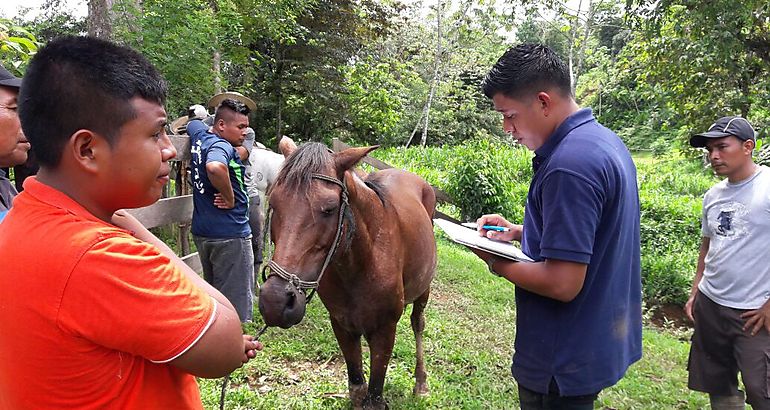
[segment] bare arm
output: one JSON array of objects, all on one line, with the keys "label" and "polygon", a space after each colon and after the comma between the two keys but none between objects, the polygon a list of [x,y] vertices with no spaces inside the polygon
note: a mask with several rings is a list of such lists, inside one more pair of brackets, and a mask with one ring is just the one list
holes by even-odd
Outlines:
[{"label": "bare arm", "polygon": [[579,263],[550,259],[543,262],[534,263],[512,262],[500,258],[491,268],[502,277],[520,287],[534,293],[564,302],[570,302],[577,296],[582,289],[587,271],[587,265]]},{"label": "bare arm", "polygon": [[516,285],[531,292],[563,302],[570,302],[577,296],[582,289],[587,271],[587,265],[579,263],[551,259],[544,262],[531,263],[510,261],[473,248],[469,248],[488,264],[492,262],[490,266],[495,273]]},{"label": "bare arm", "polygon": [[[586,264],[551,259],[544,262],[528,263],[512,262],[475,249],[470,249],[488,264],[493,261],[493,265],[490,266],[497,274],[518,286],[537,294],[564,302],[568,302],[574,299],[582,289],[585,279],[587,268]],[[523,232],[522,225],[513,224],[500,215],[493,214],[480,217],[477,221],[479,234],[488,238],[500,241],[521,241]],[[495,225],[509,228],[508,232],[499,232],[482,229],[483,225]]]},{"label": "bare arm", "polygon": [[699,255],[694,279],[689,298],[685,305],[684,309],[687,316],[694,322],[693,307],[699,284],[702,279],[705,268],[705,258],[709,249],[710,239],[707,237],[702,237],[702,241],[699,250]]},{"label": "bare arm", "polygon": [[223,204],[217,207],[225,209],[232,209],[235,205],[235,201],[234,194],[230,180],[229,173],[229,169],[227,165],[223,163],[215,161],[206,163],[206,171],[209,179],[212,184],[219,192]]},{"label": "bare arm", "polygon": [[214,321],[199,340],[185,353],[169,363],[193,375],[208,378],[217,378],[228,374],[253,356],[253,351],[261,349],[261,345],[243,336],[239,318],[237,312],[227,298],[205,281],[179,258],[168,246],[150,232],[125,210],[119,210],[113,215],[112,222],[117,226],[134,232],[134,237],[154,245],[166,256],[181,269],[187,278],[217,301],[217,312]]}]

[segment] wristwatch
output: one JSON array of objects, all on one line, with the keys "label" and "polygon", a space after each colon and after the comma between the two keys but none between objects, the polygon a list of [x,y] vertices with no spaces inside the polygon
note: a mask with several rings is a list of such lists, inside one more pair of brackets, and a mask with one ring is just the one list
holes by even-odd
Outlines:
[{"label": "wristwatch", "polygon": [[494,272],[493,265],[498,262],[502,259],[494,255],[485,260],[487,264],[489,271],[493,274],[497,276],[501,276],[500,274],[495,271]]}]

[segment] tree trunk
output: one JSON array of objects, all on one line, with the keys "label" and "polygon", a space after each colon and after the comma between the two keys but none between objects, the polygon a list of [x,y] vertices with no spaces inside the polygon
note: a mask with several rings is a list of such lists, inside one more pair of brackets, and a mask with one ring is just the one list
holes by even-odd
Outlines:
[{"label": "tree trunk", "polygon": [[580,0],[578,4],[577,10],[575,16],[571,18],[569,34],[570,33],[569,39],[568,58],[568,62],[570,78],[570,82],[573,94],[574,96],[575,90],[576,81],[575,74],[574,58],[575,48],[575,44],[577,37],[577,32],[579,24],[579,16],[582,6],[583,0]]},{"label": "tree trunk", "polygon": [[410,145],[419,127],[423,120],[425,112],[424,108],[423,110],[415,125],[415,126],[410,136],[405,145],[407,149]]},{"label": "tree trunk", "polygon": [[[222,92],[221,59],[221,49],[219,44],[218,39],[215,38],[214,45],[214,49],[212,57],[212,67],[214,74],[214,93],[218,94]],[[209,0],[209,4],[215,18],[219,11],[217,0]]]},{"label": "tree trunk", "polygon": [[437,31],[436,40],[436,51],[433,77],[429,94],[424,111],[424,116],[425,120],[423,126],[421,142],[421,146],[426,146],[427,140],[427,134],[429,125],[430,111],[431,106],[439,78],[441,58],[441,44],[442,40],[441,21],[441,15],[442,11],[441,6],[441,0],[437,0],[436,15],[437,26],[436,33]]},{"label": "tree trunk", "polygon": [[213,62],[213,66],[212,67],[215,75],[214,80],[214,93],[218,94],[222,92],[221,66],[221,55],[218,48],[214,50],[212,58]]},{"label": "tree trunk", "polygon": [[280,141],[282,134],[282,106],[283,102],[282,97],[282,87],[283,65],[283,50],[279,45],[276,55],[275,84],[276,106],[276,142]]},{"label": "tree trunk", "polygon": [[575,70],[573,86],[573,94],[575,94],[578,81],[582,72],[582,68],[585,58],[585,52],[588,40],[591,33],[595,11],[593,5],[592,0],[588,0],[588,13],[585,24],[583,37],[578,54],[577,66]]},{"label": "tree trunk", "polygon": [[88,10],[87,25],[88,35],[94,37],[107,40],[111,39],[112,35],[112,22],[113,18],[112,14],[113,0],[88,0]]}]

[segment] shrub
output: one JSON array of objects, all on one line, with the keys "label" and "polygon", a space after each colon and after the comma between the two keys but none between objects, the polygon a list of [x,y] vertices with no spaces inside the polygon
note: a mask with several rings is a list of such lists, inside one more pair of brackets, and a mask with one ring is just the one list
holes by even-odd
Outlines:
[{"label": "shrub", "polygon": [[459,209],[461,220],[474,220],[484,214],[497,213],[519,223],[523,218],[523,211],[529,184],[532,175],[530,161],[532,154],[522,147],[511,147],[504,143],[487,139],[474,139],[452,149],[452,155],[449,159],[445,189]]}]

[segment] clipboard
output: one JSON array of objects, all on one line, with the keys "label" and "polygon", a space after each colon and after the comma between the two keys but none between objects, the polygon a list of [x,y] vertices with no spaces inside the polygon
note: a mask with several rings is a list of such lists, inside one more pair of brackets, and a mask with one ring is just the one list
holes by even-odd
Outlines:
[{"label": "clipboard", "polygon": [[480,236],[477,231],[449,221],[441,219],[433,219],[435,225],[442,229],[452,241],[463,245],[481,250],[513,261],[526,262],[535,262],[525,254],[517,247],[511,243],[496,241]]}]

